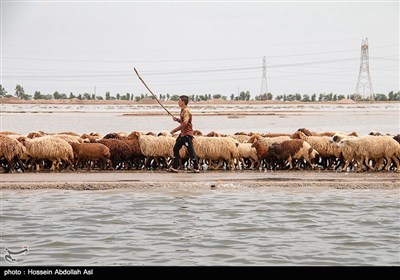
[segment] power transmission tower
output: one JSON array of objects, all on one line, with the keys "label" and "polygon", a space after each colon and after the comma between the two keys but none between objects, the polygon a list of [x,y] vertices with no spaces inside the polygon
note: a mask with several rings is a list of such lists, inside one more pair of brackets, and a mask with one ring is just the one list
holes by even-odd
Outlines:
[{"label": "power transmission tower", "polygon": [[362,40],[361,51],[360,66],[360,70],[357,85],[355,90],[355,94],[361,95],[363,99],[367,97],[370,99],[374,98],[373,97],[373,91],[369,67],[369,57],[368,42],[368,38],[364,39],[366,40]]},{"label": "power transmission tower", "polygon": [[263,60],[263,71],[262,76],[261,87],[260,100],[267,100],[267,96],[268,92],[267,87],[266,70],[266,58],[264,55]]}]

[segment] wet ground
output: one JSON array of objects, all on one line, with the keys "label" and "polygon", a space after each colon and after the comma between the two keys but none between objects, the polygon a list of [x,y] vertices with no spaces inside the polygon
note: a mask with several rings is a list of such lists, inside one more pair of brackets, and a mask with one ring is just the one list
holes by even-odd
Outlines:
[{"label": "wet ground", "polygon": [[91,189],[96,190],[126,188],[175,188],[180,189],[205,188],[272,187],[309,187],[354,188],[369,189],[380,188],[400,189],[400,174],[396,172],[365,172],[361,173],[349,172],[319,171],[230,171],[202,171],[198,174],[181,171],[177,174],[164,171],[142,171],[124,171],[100,172],[96,171],[86,172],[36,173],[17,173],[0,175],[0,189],[65,189],[86,190]]}]

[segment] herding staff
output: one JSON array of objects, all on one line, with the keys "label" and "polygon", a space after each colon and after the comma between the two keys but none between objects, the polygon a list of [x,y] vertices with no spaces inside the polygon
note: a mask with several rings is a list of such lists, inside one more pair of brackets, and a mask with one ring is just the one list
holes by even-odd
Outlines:
[{"label": "herding staff", "polygon": [[173,115],[164,107],[156,96],[150,89],[144,81],[140,76],[137,70],[136,69],[135,67],[134,70],[136,73],[136,74],[140,80],[148,90],[153,96],[156,100],[165,110],[171,117],[174,117],[174,115]]}]

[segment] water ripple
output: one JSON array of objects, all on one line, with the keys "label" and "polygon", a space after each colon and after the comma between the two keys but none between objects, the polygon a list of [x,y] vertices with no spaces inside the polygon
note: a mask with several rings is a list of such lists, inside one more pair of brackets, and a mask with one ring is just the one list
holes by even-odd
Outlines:
[{"label": "water ripple", "polygon": [[[171,191],[66,191],[46,190],[24,191],[2,191],[1,216],[1,245],[16,250],[27,244],[30,249],[29,254],[17,258],[19,265],[215,265],[400,265],[400,204],[400,195],[398,190],[284,190],[260,190],[248,192],[238,188],[222,190],[185,192]],[[7,265],[3,255],[1,265]]]}]

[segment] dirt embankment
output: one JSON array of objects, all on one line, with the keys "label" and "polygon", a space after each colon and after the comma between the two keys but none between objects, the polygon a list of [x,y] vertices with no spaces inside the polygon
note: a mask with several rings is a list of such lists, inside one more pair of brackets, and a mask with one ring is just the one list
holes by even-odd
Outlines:
[{"label": "dirt embankment", "polygon": [[313,188],[318,189],[325,188],[348,189],[400,189],[400,173],[392,172],[385,173],[381,172],[361,173],[331,172],[287,171],[276,172],[272,171],[239,171],[235,172],[219,171],[203,171],[198,174],[189,173],[183,171],[177,174],[163,171],[129,171],[95,172],[63,173],[24,173],[0,174],[0,190],[6,190],[19,189],[23,190],[48,189],[93,190],[122,189],[170,189],[185,190],[208,189],[228,189],[249,188],[253,189],[264,188]]}]

